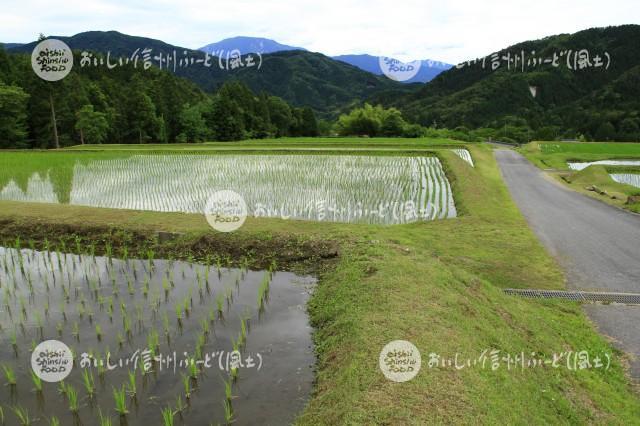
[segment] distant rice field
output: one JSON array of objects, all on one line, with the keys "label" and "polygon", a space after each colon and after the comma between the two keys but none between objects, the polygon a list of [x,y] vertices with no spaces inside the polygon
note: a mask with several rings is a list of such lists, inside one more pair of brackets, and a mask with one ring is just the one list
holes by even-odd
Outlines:
[{"label": "distant rice field", "polygon": [[353,223],[396,224],[455,217],[457,213],[450,184],[437,157],[302,155],[220,155],[137,155],[76,163],[69,178],[70,187],[67,195],[61,196],[48,174],[33,173],[25,184],[19,185],[11,179],[0,190],[0,199],[52,203],[67,202],[73,205],[168,212],[202,213],[209,197],[216,191],[227,189],[237,192],[246,200],[250,216]]},{"label": "distant rice field", "polygon": [[568,167],[572,170],[578,171],[583,170],[588,167],[592,165],[617,166],[640,166],[640,160],[599,160],[601,161],[585,162],[568,162]]},{"label": "distant rice field", "polygon": [[640,174],[624,173],[613,173],[615,174],[610,174],[611,178],[615,181],[619,183],[626,184],[640,188]]}]

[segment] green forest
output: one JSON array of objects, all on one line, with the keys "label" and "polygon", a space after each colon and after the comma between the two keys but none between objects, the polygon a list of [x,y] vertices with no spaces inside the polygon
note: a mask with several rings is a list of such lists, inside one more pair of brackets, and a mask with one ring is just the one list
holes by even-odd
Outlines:
[{"label": "green forest", "polygon": [[146,70],[125,66],[109,70],[102,68],[78,68],[62,80],[55,82],[42,81],[31,69],[30,57],[25,54],[9,54],[0,47],[0,135],[0,148],[53,148],[88,143],[147,143],[196,142],[210,140],[228,141],[255,138],[291,136],[318,136],[318,123],[312,109],[293,107],[280,98],[264,93],[254,93],[244,83],[230,79],[211,93],[206,93],[192,82],[152,67]]}]

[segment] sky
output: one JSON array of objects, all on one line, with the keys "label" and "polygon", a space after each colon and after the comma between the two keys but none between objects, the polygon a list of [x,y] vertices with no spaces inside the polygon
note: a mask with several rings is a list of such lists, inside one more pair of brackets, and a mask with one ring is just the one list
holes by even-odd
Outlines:
[{"label": "sky", "polygon": [[374,55],[389,56],[405,61],[417,59],[431,59],[455,64],[471,59],[485,56],[515,43],[561,33],[570,33],[593,27],[640,23],[640,1],[636,0],[500,0],[435,1],[431,0],[290,0],[282,1],[260,0],[146,0],[62,0],[56,8],[51,0],[0,0],[0,42],[29,42],[37,39],[38,34],[66,36],[89,30],[116,30],[127,34],[153,38],[183,47],[196,48],[233,36],[253,36],[273,39],[281,43],[301,47],[328,55],[367,53]]}]

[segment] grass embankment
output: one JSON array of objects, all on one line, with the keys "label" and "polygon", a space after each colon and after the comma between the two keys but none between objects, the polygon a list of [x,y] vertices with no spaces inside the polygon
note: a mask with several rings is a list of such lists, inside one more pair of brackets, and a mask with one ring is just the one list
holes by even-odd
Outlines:
[{"label": "grass embankment", "polygon": [[[67,234],[93,226],[104,226],[112,234],[162,230],[185,233],[180,242],[185,248],[204,236],[212,241],[243,242],[245,250],[252,251],[252,240],[338,241],[340,245],[338,258],[317,274],[321,278],[309,306],[318,358],[316,391],[298,422],[304,424],[422,424],[436,422],[477,423],[594,423],[633,424],[640,418],[640,402],[624,373],[621,357],[594,329],[577,303],[529,300],[505,296],[502,287],[563,288],[562,274],[531,232],[509,196],[491,152],[487,147],[471,147],[475,169],[450,152],[440,153],[452,181],[460,217],[456,219],[390,227],[257,219],[251,219],[233,236],[214,233],[200,216],[192,215],[132,212],[58,205],[43,205],[0,202],[0,219],[21,223],[55,224]],[[507,371],[505,363],[496,371],[474,367],[428,368],[430,352],[449,358],[476,359],[486,350],[501,350],[500,355],[536,352],[537,358],[567,351],[586,350],[593,354],[613,353],[613,365],[608,371],[592,369],[573,372],[563,368],[537,368]],[[411,382],[396,383],[386,380],[377,366],[381,348],[393,339],[411,340],[422,352],[423,368]],[[227,246],[221,243],[216,247],[223,251]]]},{"label": "grass embankment", "polygon": [[635,159],[640,160],[640,143],[613,143],[533,142],[523,147],[520,151],[537,166],[548,171],[549,175],[555,179],[567,185],[574,190],[612,205],[635,212],[640,212],[640,203],[627,204],[628,196],[640,194],[640,188],[616,182],[608,175],[612,173],[640,173],[640,167],[628,167],[593,165],[580,171],[573,171],[569,169],[567,162],[587,162],[612,159],[616,160],[629,159]]}]

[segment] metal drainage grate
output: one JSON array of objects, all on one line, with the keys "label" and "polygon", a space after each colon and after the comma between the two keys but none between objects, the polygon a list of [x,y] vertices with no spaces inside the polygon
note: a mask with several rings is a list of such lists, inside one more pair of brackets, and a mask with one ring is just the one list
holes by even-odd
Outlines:
[{"label": "metal drainage grate", "polygon": [[540,298],[544,299],[555,298],[583,302],[601,302],[627,304],[640,304],[640,294],[608,292],[595,292],[573,291],[547,290],[525,289],[504,289],[505,294],[531,298]]}]

